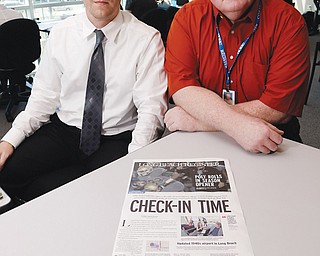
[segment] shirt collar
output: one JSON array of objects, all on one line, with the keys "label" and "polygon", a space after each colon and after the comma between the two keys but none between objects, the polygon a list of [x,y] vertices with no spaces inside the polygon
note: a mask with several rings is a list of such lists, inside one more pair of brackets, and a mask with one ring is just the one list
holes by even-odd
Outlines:
[{"label": "shirt collar", "polygon": [[[120,10],[118,14],[109,24],[108,23],[105,27],[101,28],[105,36],[108,40],[109,41],[114,42],[117,35],[121,28],[121,26],[123,23],[123,18],[122,13]],[[88,37],[93,33],[96,28],[90,21],[85,13],[83,15],[85,16],[83,20],[83,35],[84,37]]]},{"label": "shirt collar", "polygon": [[[255,22],[256,17],[258,10],[259,2],[262,0],[255,0],[251,7],[249,7],[249,9],[248,13],[239,20],[237,22],[245,21],[247,20],[253,23]],[[214,17],[216,21],[218,21],[222,18],[220,17],[224,17],[224,16],[213,4]]]}]

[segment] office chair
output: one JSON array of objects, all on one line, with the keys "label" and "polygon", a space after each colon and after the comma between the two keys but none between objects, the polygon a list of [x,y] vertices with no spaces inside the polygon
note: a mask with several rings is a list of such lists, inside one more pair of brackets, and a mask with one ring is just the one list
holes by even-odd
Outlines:
[{"label": "office chair", "polygon": [[[33,20],[21,18],[7,21],[0,26],[0,72],[1,90],[3,96],[7,95],[9,99],[6,109],[5,115],[8,122],[12,122],[14,118],[11,114],[12,107],[20,102],[27,102],[30,91],[26,84],[27,79],[26,75],[30,74],[35,68],[33,62],[39,59],[41,51],[40,42],[40,35],[37,23]],[[28,82],[32,82],[31,78]]]},{"label": "office chair", "polygon": [[294,4],[293,0],[286,0],[284,1],[290,4],[290,5],[295,6],[295,2]]},{"label": "office chair", "polygon": [[165,46],[166,43],[168,31],[167,20],[167,11],[161,8],[156,8],[158,9],[154,9],[150,10],[143,15],[140,20],[149,25],[155,28],[160,32],[162,40]]},{"label": "office chair", "polygon": [[154,0],[128,0],[126,3],[126,10],[132,11],[131,12],[132,14],[140,20],[143,15],[149,11],[157,8],[158,6],[156,1]]},{"label": "office chair", "polygon": [[178,12],[179,8],[173,6],[169,6],[167,10],[167,26],[169,28],[167,28],[169,32],[170,27],[176,13]]},{"label": "office chair", "polygon": [[183,6],[183,5],[188,3],[190,1],[188,0],[176,0],[177,5],[179,6]]}]

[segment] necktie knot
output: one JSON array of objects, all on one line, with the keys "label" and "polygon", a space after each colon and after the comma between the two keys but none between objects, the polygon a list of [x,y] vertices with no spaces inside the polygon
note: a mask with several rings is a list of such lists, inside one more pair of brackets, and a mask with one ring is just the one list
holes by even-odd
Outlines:
[{"label": "necktie knot", "polygon": [[101,30],[97,30],[97,29],[94,31],[96,35],[96,47],[102,42],[105,36],[103,32]]}]

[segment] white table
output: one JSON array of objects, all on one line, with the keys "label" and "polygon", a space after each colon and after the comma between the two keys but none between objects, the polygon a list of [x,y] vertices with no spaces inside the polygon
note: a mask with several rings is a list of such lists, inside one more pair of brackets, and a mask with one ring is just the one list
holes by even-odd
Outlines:
[{"label": "white table", "polygon": [[297,143],[285,140],[278,152],[270,155],[254,154],[246,152],[230,138],[221,133],[174,133],[150,145],[66,185],[0,216],[0,256],[18,255],[29,256],[64,256],[69,255],[82,256],[110,256],[112,251],[123,202],[125,196],[133,159],[150,158],[196,158],[200,157],[223,158],[229,159],[234,176],[240,200],[246,221],[254,252],[256,256],[285,256],[320,255],[320,245],[319,241],[320,231],[320,150]]}]

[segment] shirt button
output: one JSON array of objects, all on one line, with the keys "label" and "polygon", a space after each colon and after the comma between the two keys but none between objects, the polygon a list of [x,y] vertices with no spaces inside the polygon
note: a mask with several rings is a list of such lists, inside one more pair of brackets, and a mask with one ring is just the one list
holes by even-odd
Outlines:
[{"label": "shirt button", "polygon": [[231,60],[235,58],[234,57],[233,55],[230,55],[230,58]]},{"label": "shirt button", "polygon": [[233,34],[235,33],[234,30],[231,30],[230,33]]},{"label": "shirt button", "polygon": [[230,82],[232,85],[233,81],[233,80],[231,80]]}]

